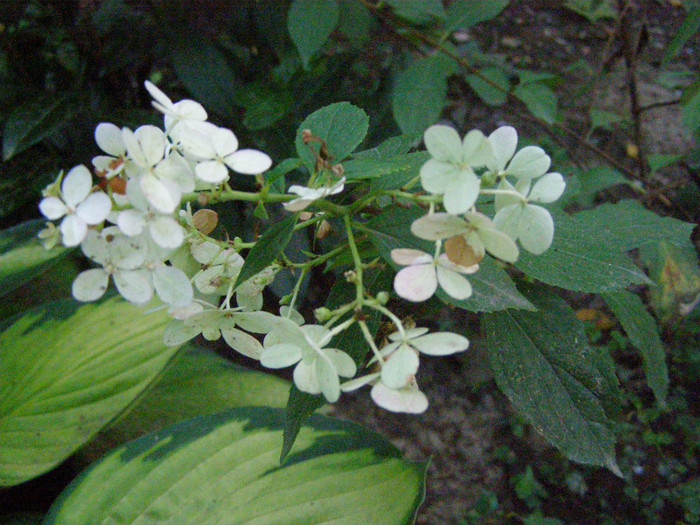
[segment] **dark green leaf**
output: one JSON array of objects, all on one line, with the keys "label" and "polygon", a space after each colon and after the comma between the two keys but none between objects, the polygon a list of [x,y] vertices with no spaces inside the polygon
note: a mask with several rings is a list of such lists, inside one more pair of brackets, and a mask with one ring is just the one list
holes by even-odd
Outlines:
[{"label": "dark green leaf", "polygon": [[403,460],[399,451],[382,437],[352,423],[316,416],[300,431],[295,449],[284,466],[280,467],[277,458],[283,423],[282,410],[250,408],[233,410],[190,420],[124,445],[101,460],[69,487],[49,511],[45,524],[89,525],[112,522],[124,525],[141,523],[145,520],[185,524],[322,523],[349,523],[385,525],[389,523],[412,523],[423,497],[426,465]]},{"label": "dark green leaf", "polygon": [[588,345],[584,330],[574,313],[563,300],[550,293],[534,289],[525,294],[538,308],[538,312],[508,311],[485,315],[483,319],[491,365],[498,386],[533,427],[571,459],[579,462],[607,467],[617,474],[621,475],[615,459],[614,436],[606,416],[605,403],[619,404],[618,384],[602,371],[596,360],[596,354]]},{"label": "dark green leaf", "polygon": [[679,245],[687,242],[695,225],[669,217],[663,217],[648,210],[637,200],[627,199],[614,204],[606,203],[591,210],[586,210],[575,215],[576,220],[584,222],[588,228],[592,228],[602,233],[609,239],[608,243],[618,247],[622,252],[637,248],[647,244],[665,240]]},{"label": "dark green leaf", "polygon": [[374,148],[355,153],[352,159],[358,159],[362,158],[379,160],[391,158],[397,156],[406,154],[422,140],[422,133],[411,133],[389,138]]},{"label": "dark green leaf", "polygon": [[564,6],[586,18],[591,22],[594,23],[602,19],[617,19],[618,13],[616,9],[614,0],[564,0]]},{"label": "dark green leaf", "polygon": [[557,112],[557,98],[553,91],[546,85],[539,83],[527,83],[518,85],[513,92],[515,97],[524,102],[530,112],[535,116],[550,124],[555,123]]},{"label": "dark green leaf", "polygon": [[233,110],[236,97],[236,81],[234,73],[224,56],[210,41],[197,32],[183,26],[185,21],[170,28],[172,32],[168,33],[170,60],[177,75],[196,101],[204,105],[206,109],[211,110],[226,118],[232,118],[236,115]]},{"label": "dark green leaf", "polygon": [[413,24],[420,25],[427,25],[445,19],[445,12],[441,0],[386,0],[386,3],[393,8],[395,14],[400,17]]},{"label": "dark green leaf", "polygon": [[345,174],[348,180],[372,180],[372,189],[394,189],[399,188],[411,180],[419,176],[421,166],[431,157],[427,152],[416,152],[389,158],[377,159],[364,157],[344,162]]},{"label": "dark green leaf", "polygon": [[307,117],[298,129],[295,144],[297,153],[312,174],[315,170],[316,159],[308,147],[313,147],[315,151],[319,152],[319,145],[314,143],[305,146],[302,136],[303,131],[310,130],[313,135],[325,141],[329,153],[333,158],[333,162],[337,163],[342,161],[353,152],[366,136],[369,124],[369,118],[363,110],[347,102],[339,102],[327,106],[316,111]]},{"label": "dark green leaf", "polygon": [[343,35],[347,38],[354,47],[360,49],[369,41],[371,31],[376,25],[376,20],[368,10],[361,2],[345,1],[340,1],[340,7],[339,24],[338,28]]},{"label": "dark green leaf", "polygon": [[[466,80],[470,86],[483,101],[488,105],[497,106],[503,105],[507,100],[507,95],[510,90],[510,81],[504,72],[500,68],[490,67],[479,71],[480,75],[472,74],[466,76]],[[499,90],[496,86],[500,87]]]},{"label": "dark green leaf", "polygon": [[655,320],[649,313],[638,296],[626,290],[619,291],[603,294],[602,297],[620,322],[631,343],[640,351],[643,359],[643,367],[648,383],[661,407],[665,407],[669,381],[665,352],[660,338]]},{"label": "dark green leaf", "polygon": [[304,69],[309,69],[309,63],[311,59],[326,41],[338,23],[339,11],[337,0],[294,0],[289,10],[287,27],[292,40],[300,54]]},{"label": "dark green leaf", "polygon": [[144,315],[143,310],[123,301],[110,299],[100,303],[80,306],[71,300],[54,302],[26,313],[0,334],[0,486],[19,484],[50,470],[88,441],[136,398],[165,366],[176,350],[162,345],[162,332],[168,321],[165,311]]},{"label": "dark green leaf", "polygon": [[314,412],[323,406],[325,402],[322,395],[313,395],[301,391],[293,384],[290,389],[286,408],[282,447],[279,458],[280,464],[284,463],[296,440],[303,424],[314,414]]},{"label": "dark green leaf", "polygon": [[45,220],[36,220],[23,223],[6,230],[0,231],[0,297],[7,295],[23,284],[27,282],[46,269],[55,264],[72,251],[63,247],[56,247],[51,250],[46,250],[39,241],[37,235],[45,226]]},{"label": "dark green leaf", "polygon": [[498,16],[508,4],[510,0],[492,0],[488,1],[478,0],[455,0],[449,6],[447,10],[445,29],[445,33],[451,33],[458,29],[465,30],[484,21],[490,20]]},{"label": "dark green leaf", "polygon": [[416,61],[396,77],[392,100],[393,115],[403,133],[423,133],[425,129],[437,121],[447,101],[447,77],[457,71],[457,66],[453,61],[441,54],[437,54]]},{"label": "dark green leaf", "polygon": [[578,179],[580,183],[579,193],[576,195],[575,200],[579,205],[587,208],[592,206],[595,198],[598,193],[613,186],[620,184],[630,184],[629,180],[624,177],[624,175],[615,169],[603,166],[591,169],[578,175]]},{"label": "dark green leaf", "polygon": [[53,94],[45,95],[25,103],[16,108],[10,115],[5,123],[3,134],[3,160],[6,161],[18,154],[57,132],[72,118],[77,108],[75,97],[71,93],[60,96]]},{"label": "dark green leaf", "polygon": [[284,117],[290,110],[293,104],[293,98],[290,92],[282,88],[274,88],[264,84],[251,84],[247,85],[245,90],[239,90],[237,93],[236,103],[245,108],[245,114],[243,119],[243,123],[249,130],[259,130],[269,127],[276,122]]},{"label": "dark green leaf", "polygon": [[0,515],[0,522],[3,525],[39,525],[43,522],[44,516],[43,514],[27,513],[16,513],[18,514]]},{"label": "dark green leaf", "polygon": [[683,123],[690,132],[695,132],[700,126],[700,79],[684,91],[681,102],[683,115]]},{"label": "dark green leaf", "polygon": [[[555,228],[553,245],[542,254],[535,256],[523,250],[515,266],[526,274],[545,283],[572,290],[599,293],[626,287],[631,284],[650,283],[649,279],[631,260],[625,252],[626,248],[611,236],[611,232],[583,212],[572,217],[560,211],[552,210]],[[629,228],[631,224],[619,222]],[[619,215],[613,220],[618,221]]]},{"label": "dark green leaf", "polygon": [[302,163],[301,159],[295,158],[289,158],[283,160],[273,168],[264,174],[264,179],[270,186],[270,191],[277,193],[285,193],[285,180],[284,176],[288,173],[301,167]]},{"label": "dark green leaf", "polygon": [[270,226],[256,242],[255,246],[251,249],[246,258],[243,266],[233,286],[233,289],[250,278],[256,275],[276,260],[286,247],[292,237],[298,214],[294,214],[279,222]]}]

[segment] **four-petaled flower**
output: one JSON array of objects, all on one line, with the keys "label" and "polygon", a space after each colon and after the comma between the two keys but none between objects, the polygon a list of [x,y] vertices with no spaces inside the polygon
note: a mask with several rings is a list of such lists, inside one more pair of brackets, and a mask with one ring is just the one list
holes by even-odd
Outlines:
[{"label": "four-petaled flower", "polygon": [[52,221],[63,217],[60,228],[64,245],[70,247],[77,246],[85,239],[89,226],[100,224],[106,219],[111,210],[111,200],[105,193],[100,191],[92,193],[92,177],[86,166],[80,165],[70,170],[62,181],[60,194],[61,198],[52,195],[45,198],[39,203],[39,209],[44,216]]},{"label": "four-petaled flower", "polygon": [[344,188],[345,178],[343,177],[333,185],[329,187],[312,188],[296,185],[290,185],[289,192],[300,196],[299,197],[283,204],[288,211],[294,212],[303,210],[316,200],[342,192]]},{"label": "four-petaled flower", "polygon": [[472,288],[469,282],[462,274],[468,274],[475,273],[478,269],[478,263],[467,267],[450,262],[445,253],[436,258],[425,252],[413,249],[393,249],[391,253],[392,260],[399,265],[408,266],[398,272],[394,280],[394,287],[397,294],[401,297],[414,302],[425,301],[435,293],[439,284],[448,295],[459,300],[467,299],[472,293]]}]

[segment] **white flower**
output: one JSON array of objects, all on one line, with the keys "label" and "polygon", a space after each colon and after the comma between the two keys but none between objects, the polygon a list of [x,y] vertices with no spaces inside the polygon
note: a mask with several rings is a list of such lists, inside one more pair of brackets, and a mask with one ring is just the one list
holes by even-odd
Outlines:
[{"label": "white flower", "polygon": [[193,304],[193,291],[190,280],[184,272],[178,268],[164,264],[172,252],[172,249],[166,249],[152,242],[146,241],[148,254],[142,268],[149,273],[150,283],[158,296],[163,302],[174,308],[188,308]]},{"label": "white flower", "polygon": [[223,248],[210,240],[203,243],[192,244],[191,250],[193,257],[206,267],[194,276],[193,281],[198,290],[204,294],[212,294],[225,295],[229,287],[237,277],[244,263],[244,259],[232,248]]},{"label": "white flower", "polygon": [[151,300],[153,292],[147,272],[140,268],[146,259],[146,248],[141,238],[132,238],[124,236],[117,227],[107,227],[100,233],[90,230],[81,247],[85,255],[104,267],[81,272],[72,284],[72,294],[77,300],[85,302],[95,301],[103,296],[108,286],[109,276],[113,278],[118,291],[128,301],[138,304],[144,304]]},{"label": "white flower", "polygon": [[460,300],[466,299],[471,296],[472,288],[468,280],[460,274],[474,274],[478,269],[478,264],[466,267],[452,263],[444,253],[436,259],[431,255],[422,251],[413,249],[394,249],[391,253],[392,260],[397,264],[408,266],[398,272],[394,280],[394,289],[400,297],[415,302],[425,301],[434,294],[439,284],[445,292],[454,298]]},{"label": "white flower", "polygon": [[435,125],[427,129],[424,135],[425,146],[432,157],[421,168],[420,173],[421,183],[424,189],[434,194],[443,195],[443,203],[447,212],[455,214],[465,212],[473,206],[479,194],[480,182],[472,168],[483,166],[490,157],[489,143],[480,131],[474,130],[470,132],[461,140],[457,132],[452,127],[441,125]]},{"label": "white flower", "polygon": [[[466,219],[445,213],[435,213],[420,218],[412,223],[411,230],[414,235],[425,240],[437,240],[461,236],[466,244],[472,249],[474,262],[479,262],[487,251],[496,257],[508,262],[515,262],[518,258],[519,252],[516,244],[509,236],[498,229],[495,223],[483,214],[476,212],[469,212],[464,215]],[[453,262],[458,263],[465,259],[452,255],[447,241],[446,248],[448,256]]]},{"label": "white flower", "polygon": [[73,168],[63,180],[61,186],[61,198],[54,196],[48,196],[40,202],[39,207],[42,214],[50,220],[56,220],[63,217],[60,227],[64,245],[70,247],[79,245],[85,238],[88,230],[88,226],[100,224],[106,219],[111,210],[111,199],[102,191],[91,193],[92,185],[92,177],[86,166],[80,165]]},{"label": "white flower", "polygon": [[528,146],[515,153],[518,139],[516,130],[509,126],[503,126],[491,133],[488,138],[493,155],[487,163],[488,170],[495,175],[509,175],[519,179],[529,179],[541,176],[546,173],[551,163],[550,157],[540,148],[536,146]]},{"label": "white flower", "polygon": [[172,216],[158,213],[151,207],[142,192],[140,185],[135,179],[127,184],[127,195],[129,202],[134,208],[121,211],[117,217],[117,224],[122,232],[129,236],[138,236],[146,229],[151,237],[161,248],[172,249],[179,247],[184,239],[184,230]]},{"label": "white flower", "polygon": [[197,161],[195,171],[196,177],[207,183],[218,184],[228,179],[228,168],[238,173],[252,175],[256,175],[265,171],[271,166],[272,162],[269,156],[257,150],[249,149],[238,150],[238,141],[234,133],[229,129],[217,127],[207,122],[188,122],[178,126],[173,135],[178,145],[187,156]]},{"label": "white flower", "polygon": [[153,107],[165,114],[164,120],[165,128],[169,132],[178,122],[199,121],[205,121],[207,118],[207,114],[204,108],[200,104],[193,100],[185,99],[175,103],[157,87],[149,81],[145,81],[144,84],[147,90],[154,100],[152,103]]},{"label": "white flower", "polygon": [[236,291],[236,303],[245,311],[256,311],[261,309],[263,305],[263,292],[266,286],[270,285],[274,280],[280,268],[276,265],[268,267],[237,286]]},{"label": "white flower", "polygon": [[94,135],[96,143],[101,150],[108,154],[94,157],[92,161],[93,166],[108,179],[120,174],[124,169],[126,162],[126,147],[123,138],[121,129],[111,123],[101,123],[96,127]]},{"label": "white flower", "polygon": [[296,212],[304,209],[310,205],[314,201],[328,196],[337,194],[343,191],[346,179],[343,177],[331,187],[311,188],[297,185],[293,185],[289,188],[289,192],[300,196],[293,200],[288,202],[283,205],[288,211]]},{"label": "white flower", "polygon": [[269,368],[282,368],[296,364],[293,374],[294,382],[300,390],[312,394],[322,393],[329,402],[336,402],[340,395],[340,385],[339,376],[352,377],[356,372],[356,366],[353,360],[347,353],[335,348],[324,348],[330,341],[332,337],[331,331],[319,325],[307,325],[300,327],[290,319],[276,318],[273,329],[265,338],[260,363]]},{"label": "white flower", "polygon": [[565,188],[565,183],[560,173],[548,173],[540,178],[531,188],[531,178],[520,179],[514,188],[505,178],[499,185],[499,189],[517,192],[522,196],[497,194],[495,204],[497,212],[494,218],[494,224],[515,241],[519,241],[523,248],[536,255],[541,254],[549,248],[553,240],[554,224],[550,213],[543,207],[530,204],[531,202],[549,203],[558,200]]},{"label": "white flower", "polygon": [[345,382],[341,386],[342,391],[347,392],[354,390],[368,384],[373,385],[371,392],[371,396],[374,402],[379,406],[392,412],[418,414],[424,412],[428,406],[428,400],[418,387],[415,377],[411,378],[405,386],[396,389],[388,387],[381,379],[381,373],[374,373]]}]

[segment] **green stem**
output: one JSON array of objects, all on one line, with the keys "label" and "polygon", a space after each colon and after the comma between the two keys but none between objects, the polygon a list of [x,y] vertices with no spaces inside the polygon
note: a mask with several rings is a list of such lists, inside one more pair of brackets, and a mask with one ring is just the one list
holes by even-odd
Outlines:
[{"label": "green stem", "polygon": [[366,324],[365,321],[358,321],[358,323],[365,339],[372,350],[373,353],[378,362],[382,365],[384,364],[384,360],[382,357]]},{"label": "green stem", "polygon": [[344,215],[343,218],[346,229],[349,246],[352,254],[355,267],[356,300],[358,305],[362,304],[364,298],[363,275],[363,266],[355,241],[350,218],[350,215]]}]

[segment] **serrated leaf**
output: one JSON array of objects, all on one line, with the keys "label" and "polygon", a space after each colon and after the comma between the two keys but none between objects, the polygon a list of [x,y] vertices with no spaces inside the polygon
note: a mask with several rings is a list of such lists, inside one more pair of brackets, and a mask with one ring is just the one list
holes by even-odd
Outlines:
[{"label": "serrated leaf", "polygon": [[61,246],[46,250],[39,241],[37,234],[45,227],[45,221],[36,220],[26,222],[0,232],[0,297],[7,295],[23,284],[27,282],[43,271],[55,264],[72,251]]},{"label": "serrated leaf", "polygon": [[[486,312],[509,308],[533,309],[532,304],[518,292],[509,276],[490,258],[486,257],[478,272],[467,276],[473,290],[471,298],[462,301],[456,300],[439,290],[437,296],[443,301],[467,310],[477,312],[486,311]],[[392,207],[367,222],[362,229],[370,235],[370,240],[385,260],[395,269],[401,268],[391,258],[391,250],[398,248],[414,248],[431,254],[434,250],[434,244],[411,235],[410,227],[414,220],[424,216],[423,209]]]},{"label": "serrated leaf", "polygon": [[367,157],[358,158],[344,163],[345,177],[349,180],[371,180],[371,190],[377,190],[382,189],[386,190],[399,188],[420,175],[420,167],[431,157],[428,153],[423,151],[388,158],[378,159]]},{"label": "serrated leaf", "polygon": [[524,103],[528,109],[534,116],[539,118],[550,124],[554,123],[556,119],[558,102],[555,93],[546,85],[538,83],[519,84],[514,90],[513,95]]},{"label": "serrated leaf", "polygon": [[543,254],[535,256],[525,251],[521,252],[519,261],[514,265],[526,274],[547,284],[577,291],[600,293],[626,287],[631,284],[649,284],[649,280],[642,270],[637,267],[627,255],[624,247],[611,236],[609,231],[583,214],[588,212],[583,212],[572,217],[561,211],[551,209],[555,227],[553,244]]},{"label": "serrated leaf", "polygon": [[[469,85],[475,92],[487,105],[498,106],[505,104],[507,100],[507,95],[510,90],[510,81],[504,72],[500,68],[490,67],[479,70],[480,75],[472,74],[466,76],[466,80]],[[499,89],[487,81],[491,82],[502,88]]]},{"label": "serrated leaf", "polygon": [[[602,166],[585,171],[578,176],[578,180],[580,184],[579,192],[575,196],[574,201],[583,207],[587,208],[592,206],[596,195],[600,192],[613,186],[620,184],[624,184],[628,185],[631,183],[620,172],[612,168]],[[567,190],[569,185],[569,181],[567,181]]]},{"label": "serrated leaf", "polygon": [[386,3],[392,7],[396,15],[413,24],[420,25],[427,25],[445,19],[445,12],[441,0],[386,0]]},{"label": "serrated leaf", "polygon": [[292,237],[298,214],[294,214],[279,222],[270,226],[256,242],[255,246],[251,249],[247,256],[239,274],[233,286],[233,289],[250,278],[256,275],[274,262],[286,247]]},{"label": "serrated leaf", "polygon": [[289,158],[283,160],[273,168],[265,173],[263,176],[266,183],[270,185],[270,191],[277,193],[285,193],[285,175],[288,173],[301,167],[302,163],[301,159],[295,158]]},{"label": "serrated leaf", "polygon": [[621,476],[615,460],[614,436],[607,418],[603,400],[619,404],[619,388],[596,362],[596,354],[588,345],[584,330],[574,313],[563,300],[550,293],[534,289],[525,294],[538,307],[538,312],[508,311],[484,315],[483,320],[491,366],[498,386],[533,427],[569,458],[582,463],[604,466]]},{"label": "serrated leaf", "polygon": [[177,23],[173,22],[167,33],[168,49],[171,63],[178,77],[195,99],[208,109],[228,118],[234,118],[234,100],[236,100],[236,80],[233,70],[219,49],[210,41],[197,32],[187,27],[187,21],[182,21]]},{"label": "serrated leaf", "polygon": [[603,232],[609,238],[609,242],[617,246],[624,251],[635,249],[647,244],[665,240],[679,245],[687,242],[695,225],[678,220],[671,217],[662,217],[647,209],[638,201],[630,199],[625,199],[613,204],[605,203],[591,210],[582,211],[574,216],[577,220],[581,220],[590,228]]},{"label": "serrated leaf", "polygon": [[340,6],[339,23],[338,29],[350,42],[356,48],[361,49],[367,42],[370,38],[371,31],[376,25],[376,20],[367,8],[360,2],[353,2],[343,1],[338,5]]},{"label": "serrated leaf", "polygon": [[60,96],[53,94],[43,96],[20,105],[7,118],[2,136],[3,142],[3,160],[6,161],[55,133],[71,119],[76,110],[76,103],[75,98],[71,93]]},{"label": "serrated leaf", "polygon": [[422,140],[422,134],[418,133],[410,133],[388,138],[376,147],[353,154],[353,159],[376,159],[374,160],[386,159],[406,154]]},{"label": "serrated leaf", "polygon": [[642,365],[648,383],[661,407],[665,407],[669,381],[665,351],[658,333],[658,329],[654,318],[649,314],[641,300],[637,295],[625,290],[602,294],[604,300],[618,319],[631,343],[639,350],[643,358]]},{"label": "serrated leaf", "polygon": [[485,2],[482,0],[455,0],[448,7],[446,16],[445,33],[451,33],[458,29],[465,30],[485,21],[490,20],[498,16],[509,3],[509,0],[492,0]]},{"label": "serrated leaf", "polygon": [[190,420],[124,445],[101,460],[68,488],[50,510],[44,524],[91,525],[95,523],[117,522],[124,525],[143,522],[144,518],[174,524],[261,523],[360,523],[364,524],[411,523],[423,498],[426,465],[403,460],[399,451],[382,437],[355,424],[316,416],[301,429],[295,448],[286,465],[280,467],[277,460],[283,417],[282,410],[250,408],[233,410]]},{"label": "serrated leaf", "polygon": [[[369,118],[363,110],[347,102],[339,102],[324,107],[309,115],[299,127],[297,133],[295,143],[297,153],[312,174],[315,170],[315,156],[309,151],[309,147],[303,143],[302,133],[306,130],[310,130],[313,135],[325,141],[329,153],[333,158],[334,163],[342,162],[346,157],[350,155],[366,136],[369,124]],[[311,145],[318,151],[318,144]]]},{"label": "serrated leaf", "polygon": [[301,57],[304,69],[309,69],[309,63],[311,59],[326,41],[337,24],[339,16],[339,8],[336,0],[294,0],[289,10],[287,26],[292,40],[296,47]]},{"label": "serrated leaf", "polygon": [[74,301],[57,301],[33,310],[18,318],[0,335],[0,486],[19,484],[50,470],[89,440],[134,400],[160,372],[177,349],[163,346],[162,332],[168,320],[164,311],[145,315],[141,309],[118,299],[110,299],[100,303],[80,306]]},{"label": "serrated leaf", "polygon": [[403,133],[422,133],[431,125],[435,124],[447,102],[447,77],[457,71],[457,66],[448,58],[442,55],[434,55],[416,61],[396,77],[392,98],[392,108],[394,117]]}]

